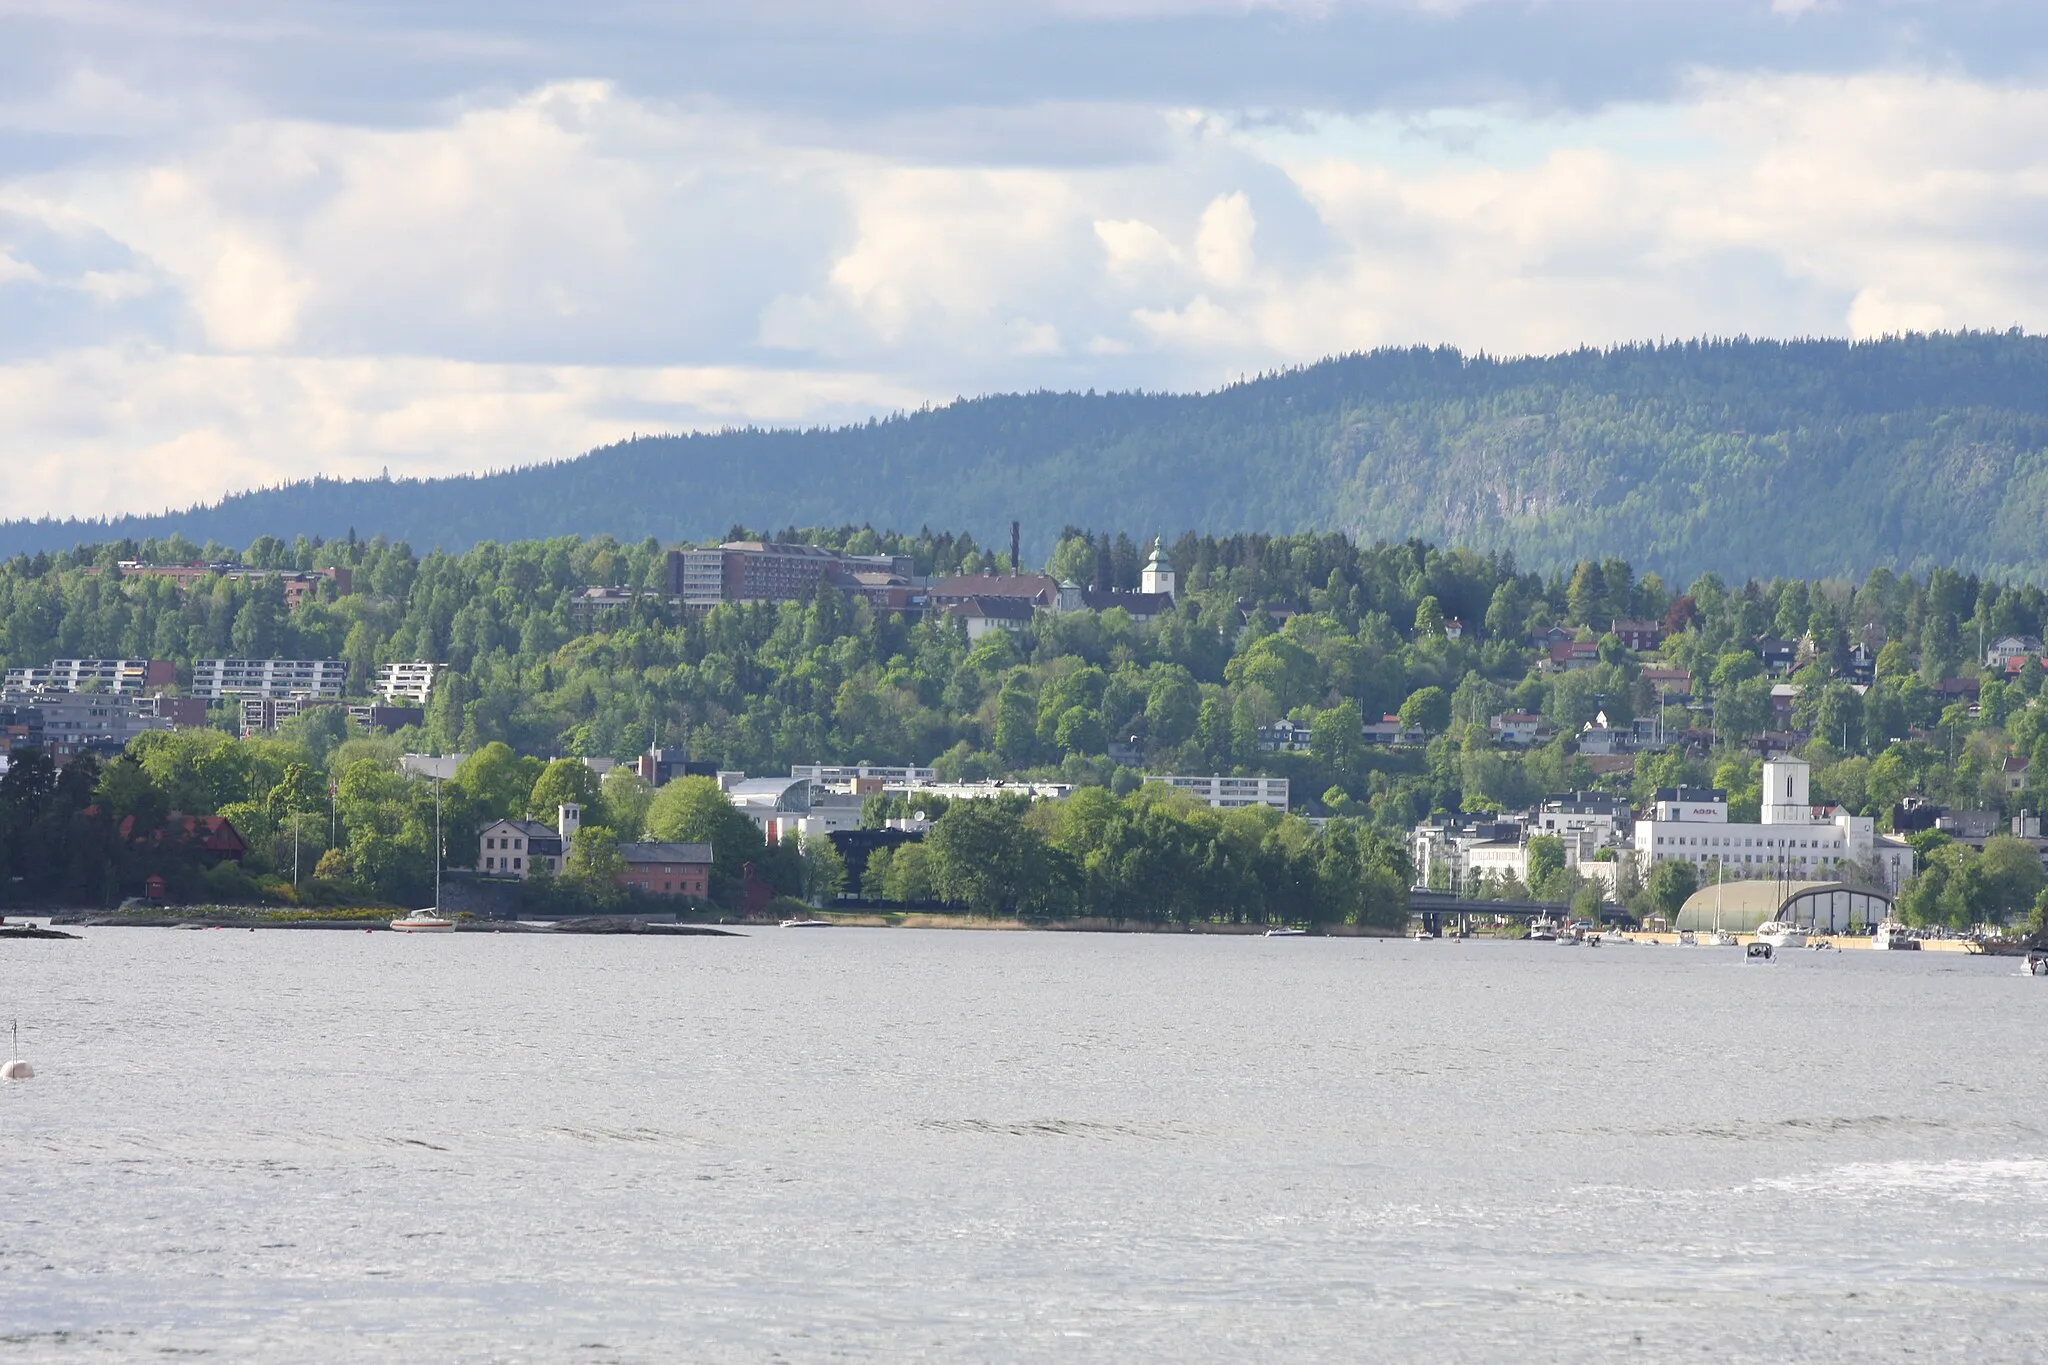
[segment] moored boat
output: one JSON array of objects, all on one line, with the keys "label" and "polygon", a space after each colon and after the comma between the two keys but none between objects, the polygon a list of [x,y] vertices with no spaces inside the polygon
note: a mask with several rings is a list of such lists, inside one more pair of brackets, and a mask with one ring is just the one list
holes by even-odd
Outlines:
[{"label": "moored boat", "polygon": [[1307,930],[1298,927],[1281,926],[1270,928],[1264,932],[1264,936],[1270,938],[1277,938],[1307,936]]},{"label": "moored boat", "polygon": [[454,921],[441,917],[434,908],[424,908],[412,912],[403,918],[392,921],[390,927],[395,931],[411,933],[432,932],[452,932],[456,926]]},{"label": "moored boat", "polygon": [[1759,925],[1755,937],[1757,941],[1768,945],[1775,949],[1806,947],[1808,935],[1806,930],[1792,923],[1773,919]]},{"label": "moored boat", "polygon": [[1878,924],[1873,931],[1871,945],[1872,949],[1892,951],[1917,951],[1921,945],[1919,940],[1911,934],[1907,926],[1897,921],[1886,919]]},{"label": "moored boat", "polygon": [[833,927],[832,922],[818,919],[797,919],[793,918],[781,921],[780,928],[810,928]]}]

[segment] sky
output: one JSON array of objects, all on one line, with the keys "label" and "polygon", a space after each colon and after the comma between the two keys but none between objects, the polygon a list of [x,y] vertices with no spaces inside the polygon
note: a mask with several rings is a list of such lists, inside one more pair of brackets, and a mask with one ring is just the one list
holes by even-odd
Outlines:
[{"label": "sky", "polygon": [[557,459],[634,433],[840,422],[990,392],[1036,389],[1203,389],[1340,352],[1418,342],[1513,354],[1696,335],[1856,336],[1935,328],[2048,328],[2048,3],[2014,0],[848,0],[0,0],[0,517],[157,511],[311,475],[432,475]]}]

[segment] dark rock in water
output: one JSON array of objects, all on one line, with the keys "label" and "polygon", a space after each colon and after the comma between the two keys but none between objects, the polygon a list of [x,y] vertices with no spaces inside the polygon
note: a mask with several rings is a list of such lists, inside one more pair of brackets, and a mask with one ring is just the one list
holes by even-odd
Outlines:
[{"label": "dark rock in water", "polygon": [[0,939],[56,939],[77,940],[80,936],[60,931],[53,928],[46,928],[34,925],[0,925]]}]

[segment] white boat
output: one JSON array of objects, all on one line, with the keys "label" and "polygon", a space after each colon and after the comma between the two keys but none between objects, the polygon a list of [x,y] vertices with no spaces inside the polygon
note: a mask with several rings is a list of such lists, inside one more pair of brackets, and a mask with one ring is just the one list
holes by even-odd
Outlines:
[{"label": "white boat", "polygon": [[1718,947],[1735,947],[1740,945],[1735,937],[1719,929],[1714,929],[1703,935],[1696,935],[1695,941],[1697,946]]},{"label": "white boat", "polygon": [[1755,937],[1757,941],[1767,944],[1776,949],[1805,947],[1808,939],[1807,931],[1794,924],[1773,919],[1758,926]]},{"label": "white boat", "polygon": [[1878,924],[1872,934],[1871,945],[1873,949],[1895,951],[1918,951],[1920,943],[1903,923],[1887,919]]},{"label": "white boat", "polygon": [[1529,936],[1532,941],[1557,941],[1559,936],[1557,923],[1546,919],[1536,919],[1531,922]]},{"label": "white boat", "polygon": [[1307,936],[1307,931],[1303,929],[1294,927],[1274,927],[1265,931],[1264,936],[1270,938],[1277,938]]},{"label": "white boat", "polygon": [[452,932],[456,927],[454,921],[441,917],[434,908],[426,908],[413,911],[409,915],[391,922],[389,927],[395,931],[411,933],[432,932]]},{"label": "white boat", "polygon": [[810,928],[833,927],[832,922],[816,919],[787,919],[781,922],[780,927],[785,928]]}]

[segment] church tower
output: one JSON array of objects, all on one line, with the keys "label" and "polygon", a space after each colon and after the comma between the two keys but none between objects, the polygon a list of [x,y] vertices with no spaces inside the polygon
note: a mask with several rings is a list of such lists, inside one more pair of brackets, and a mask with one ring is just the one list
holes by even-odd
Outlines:
[{"label": "church tower", "polygon": [[1788,758],[1780,758],[1764,762],[1762,785],[1762,823],[1769,825],[1805,825],[1813,823],[1809,789],[1810,767],[1805,761]]},{"label": "church tower", "polygon": [[1155,538],[1152,549],[1141,574],[1141,590],[1148,594],[1162,594],[1173,598],[1176,590],[1176,575],[1163,553],[1163,536]]}]

